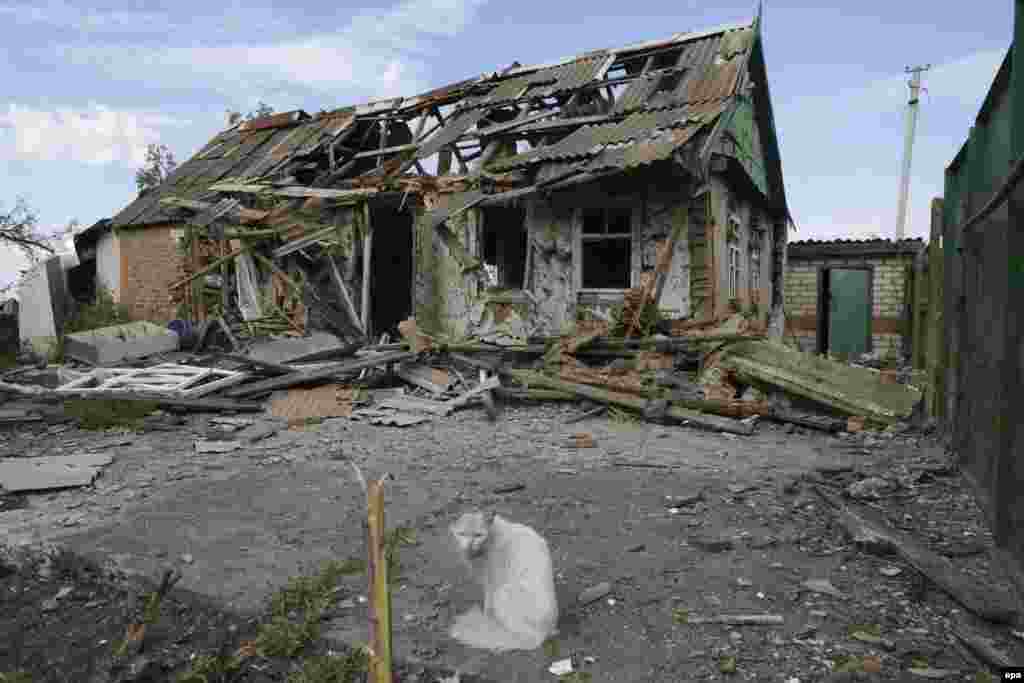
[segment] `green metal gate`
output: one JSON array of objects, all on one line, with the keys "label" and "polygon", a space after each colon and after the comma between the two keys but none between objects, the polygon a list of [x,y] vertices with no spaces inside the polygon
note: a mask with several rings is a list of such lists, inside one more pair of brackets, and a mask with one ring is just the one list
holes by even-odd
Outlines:
[{"label": "green metal gate", "polygon": [[857,355],[866,353],[870,350],[871,302],[871,271],[866,269],[843,269],[835,268],[828,271],[829,308],[828,313],[828,351],[836,355]]}]

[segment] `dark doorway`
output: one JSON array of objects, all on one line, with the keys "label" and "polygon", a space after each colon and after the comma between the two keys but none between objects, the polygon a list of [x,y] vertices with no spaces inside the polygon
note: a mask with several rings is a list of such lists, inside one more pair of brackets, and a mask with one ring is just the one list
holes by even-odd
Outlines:
[{"label": "dark doorway", "polygon": [[872,270],[868,268],[830,268],[820,271],[818,307],[818,353],[829,353],[841,357],[851,357],[871,351],[872,300]]},{"label": "dark doorway", "polygon": [[516,208],[489,208],[484,211],[483,230],[483,242],[484,262],[496,280],[496,286],[505,289],[523,289],[524,282],[527,247],[527,238],[525,226],[525,210]]},{"label": "dark doorway", "polygon": [[373,228],[373,241],[371,255],[371,277],[370,334],[374,337],[389,332],[394,340],[398,334],[397,327],[400,322],[413,314],[413,217],[409,211],[398,212],[394,207],[374,207],[371,212],[371,224]]}]

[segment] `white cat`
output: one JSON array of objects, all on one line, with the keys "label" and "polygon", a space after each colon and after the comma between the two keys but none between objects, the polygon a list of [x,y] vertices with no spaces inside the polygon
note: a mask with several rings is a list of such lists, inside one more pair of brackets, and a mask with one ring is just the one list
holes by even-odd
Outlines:
[{"label": "white cat", "polygon": [[533,529],[528,526],[509,521],[497,515],[471,511],[462,515],[450,528],[461,557],[476,581],[483,585],[484,593],[483,611],[477,606],[457,618],[450,631],[454,638],[471,647],[493,650],[531,650],[541,646],[546,639],[555,634],[558,615],[550,550],[546,541]]}]

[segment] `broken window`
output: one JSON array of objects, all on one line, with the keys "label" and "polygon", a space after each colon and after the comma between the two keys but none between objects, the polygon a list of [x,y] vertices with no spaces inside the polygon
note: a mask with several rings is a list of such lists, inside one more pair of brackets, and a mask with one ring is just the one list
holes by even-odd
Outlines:
[{"label": "broken window", "polygon": [[741,253],[737,242],[730,242],[728,245],[728,282],[729,298],[732,300],[737,299],[740,287],[741,269],[741,263],[740,259]]},{"label": "broken window", "polygon": [[751,301],[757,303],[760,298],[760,285],[761,265],[760,258],[761,252],[760,233],[752,233],[750,256],[750,269],[751,275],[750,279]]},{"label": "broken window", "polygon": [[587,209],[582,212],[581,230],[581,266],[582,272],[581,285],[583,289],[626,289],[630,287],[632,244],[632,218],[630,209]]},{"label": "broken window", "polygon": [[483,213],[483,255],[484,265],[492,285],[504,289],[521,289],[524,284],[527,244],[525,225],[525,210],[517,208],[495,208],[486,208]]}]

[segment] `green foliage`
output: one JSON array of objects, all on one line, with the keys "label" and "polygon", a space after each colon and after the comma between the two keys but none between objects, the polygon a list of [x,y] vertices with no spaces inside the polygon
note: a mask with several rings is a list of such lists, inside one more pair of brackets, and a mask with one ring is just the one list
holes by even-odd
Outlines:
[{"label": "green foliage", "polygon": [[[662,314],[655,302],[649,301],[644,304],[640,315],[639,328],[639,336],[646,337],[652,335],[663,318]],[[610,308],[611,322],[609,336],[614,337],[625,337],[626,323],[624,316],[624,308],[622,304],[616,304]]]},{"label": "green foliage", "polygon": [[558,680],[562,683],[591,683],[592,679],[592,675],[590,672],[580,671],[573,671],[573,672],[560,676]]},{"label": "green foliage", "polygon": [[80,307],[75,315],[65,323],[64,329],[65,333],[72,333],[132,322],[130,311],[128,307],[115,301],[111,292],[104,286],[98,284],[94,302]]},{"label": "green foliage", "polygon": [[384,549],[388,567],[388,578],[391,583],[396,582],[400,571],[400,563],[398,557],[398,551],[401,546],[411,546],[416,544],[415,533],[413,529],[409,527],[397,527],[386,532],[384,540]]},{"label": "green foliage", "polygon": [[365,564],[362,560],[351,559],[343,561],[333,560],[324,563],[316,575],[294,577],[272,598],[271,605],[272,612],[277,615],[286,615],[290,612],[296,610],[322,609],[332,595],[338,583],[343,577],[364,573],[366,569]]},{"label": "green foliage", "polygon": [[338,583],[342,577],[365,572],[365,563],[360,560],[351,559],[343,561],[332,560],[324,563],[315,575],[294,577],[271,599],[271,621],[261,625],[256,640],[257,650],[266,656],[294,657],[309,643],[319,636],[319,623],[325,610],[331,605]]},{"label": "green foliage", "polygon": [[65,337],[70,334],[132,322],[132,317],[128,307],[115,301],[109,289],[102,285],[98,285],[93,303],[78,306],[77,310],[64,324],[62,331],[51,353],[51,361],[61,364],[65,359]]},{"label": "green foliage", "polygon": [[270,622],[261,624],[255,641],[257,650],[264,656],[293,658],[308,644],[317,638],[320,633],[319,625],[320,611],[313,613],[308,613],[300,622],[293,621],[284,615],[275,615]]},{"label": "green foliage", "polygon": [[230,680],[241,670],[242,660],[235,656],[225,656],[204,654],[196,657],[188,670],[178,675],[175,679],[176,683],[218,683],[222,681]]},{"label": "green foliage", "polygon": [[132,429],[140,427],[142,418],[156,410],[159,405],[157,401],[134,401],[111,399],[70,399],[64,402],[64,411],[66,415],[77,418],[82,429],[93,430],[100,430],[118,427]]},{"label": "green foliage", "polygon": [[33,679],[30,673],[23,671],[11,671],[9,672],[0,672],[0,683],[33,683]]},{"label": "green foliage", "polygon": [[303,660],[302,669],[289,675],[286,683],[354,683],[361,680],[361,676],[368,668],[368,658],[364,650],[354,649],[345,656],[330,656],[313,657]]}]

